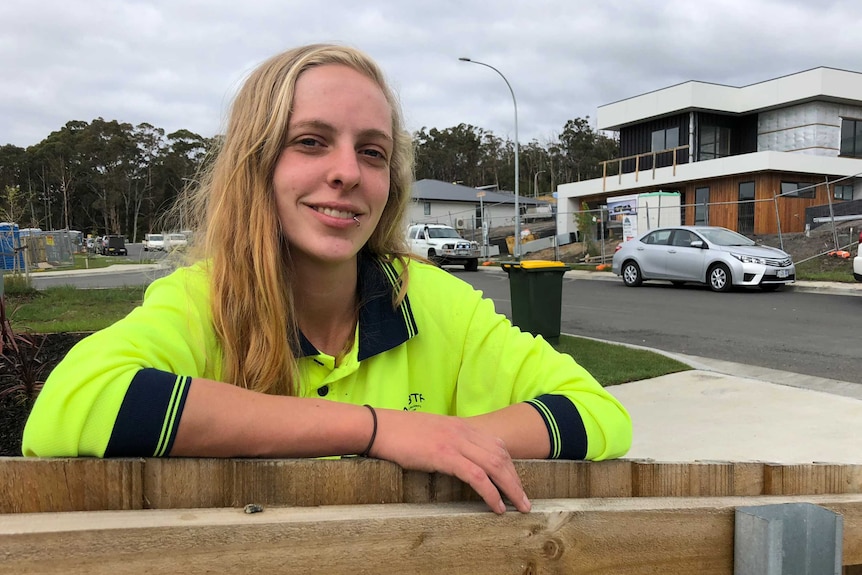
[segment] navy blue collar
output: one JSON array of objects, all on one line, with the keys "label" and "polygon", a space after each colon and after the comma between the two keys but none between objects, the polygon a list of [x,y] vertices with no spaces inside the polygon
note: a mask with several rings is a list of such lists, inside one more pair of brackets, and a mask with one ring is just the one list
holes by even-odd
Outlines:
[{"label": "navy blue collar", "polygon": [[[398,272],[392,264],[380,258],[361,252],[358,258],[358,285],[360,306],[359,313],[359,339],[358,360],[361,361],[399,346],[417,334],[418,330],[409,301],[406,296],[398,307],[393,306],[394,297],[398,289]],[[320,353],[300,330],[300,357],[315,356]]]}]

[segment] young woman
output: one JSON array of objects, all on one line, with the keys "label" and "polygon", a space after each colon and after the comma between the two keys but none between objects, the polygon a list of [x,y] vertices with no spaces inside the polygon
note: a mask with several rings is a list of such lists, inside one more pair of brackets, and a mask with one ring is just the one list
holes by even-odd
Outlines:
[{"label": "young woman", "polygon": [[437,268],[409,259],[404,243],[404,216],[412,180],[411,136],[404,130],[399,106],[376,64],[359,51],[336,45],[310,45],[279,54],[252,72],[235,100],[222,146],[196,197],[201,252],[196,262],[150,284],[143,304],[121,321],[81,341],[49,376],[25,428],[23,451],[28,456],[99,456],[304,457],[357,454],[390,460],[406,468],[451,474],[470,484],[496,513],[505,512],[504,495],[522,513],[531,508],[511,458],[605,459],[625,455],[631,440],[631,423],[627,411],[582,368],[541,339],[521,332],[466,283]]}]

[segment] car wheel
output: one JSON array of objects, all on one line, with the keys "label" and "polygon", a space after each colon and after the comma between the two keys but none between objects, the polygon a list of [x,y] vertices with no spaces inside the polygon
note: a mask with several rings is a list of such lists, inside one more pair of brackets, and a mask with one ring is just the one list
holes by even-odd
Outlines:
[{"label": "car wheel", "polygon": [[427,259],[432,263],[440,268],[442,260],[436,254],[436,252],[433,248],[428,251]]},{"label": "car wheel", "polygon": [[478,267],[478,260],[476,259],[471,259],[466,261],[464,265],[464,269],[467,271],[477,271]]},{"label": "car wheel", "polygon": [[629,287],[637,287],[641,285],[643,280],[639,267],[634,261],[628,261],[623,264],[621,274],[625,285]]},{"label": "car wheel", "polygon": [[773,292],[778,290],[782,287],[784,287],[780,284],[765,284],[760,286],[761,290],[765,292]]},{"label": "car wheel", "polygon": [[713,266],[709,269],[707,277],[709,286],[712,291],[719,292],[725,292],[729,291],[732,285],[732,277],[729,269],[725,264],[719,263]]}]

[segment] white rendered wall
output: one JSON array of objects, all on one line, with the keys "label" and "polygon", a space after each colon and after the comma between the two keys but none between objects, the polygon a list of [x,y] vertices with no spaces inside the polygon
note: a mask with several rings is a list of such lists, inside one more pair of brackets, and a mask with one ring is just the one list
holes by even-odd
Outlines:
[{"label": "white rendered wall", "polygon": [[840,147],[840,129],[842,116],[862,118],[862,107],[845,105],[827,102],[811,102],[781,109],[763,112],[758,115],[758,132],[757,151],[774,151],[798,153],[822,156],[838,156]]}]

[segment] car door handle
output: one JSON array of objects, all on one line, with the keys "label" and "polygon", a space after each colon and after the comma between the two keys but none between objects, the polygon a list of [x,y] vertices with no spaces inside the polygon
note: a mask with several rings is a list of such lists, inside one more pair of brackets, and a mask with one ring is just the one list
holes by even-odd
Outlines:
[{"label": "car door handle", "polygon": [[667,251],[669,252],[668,253],[674,254],[672,253],[677,253],[677,251],[672,249]]}]

